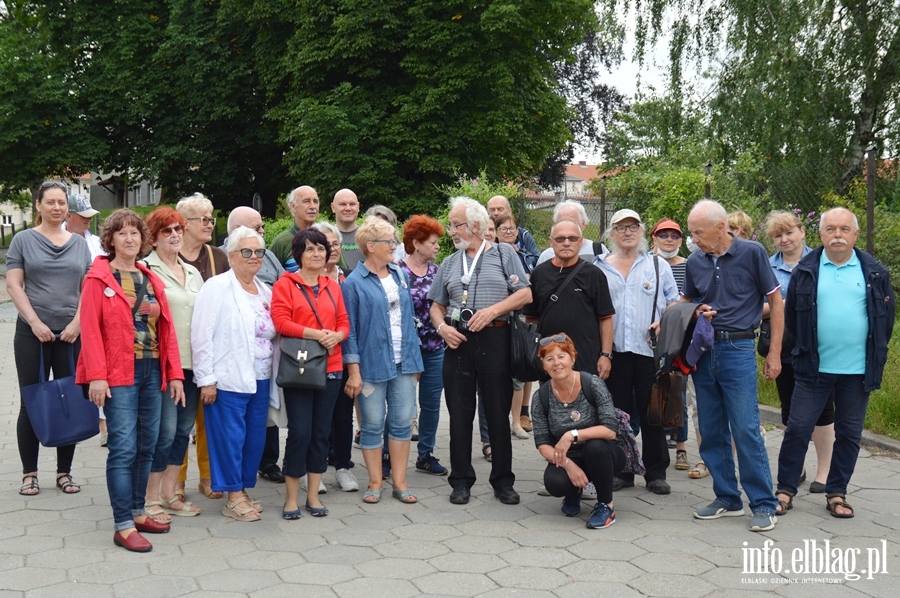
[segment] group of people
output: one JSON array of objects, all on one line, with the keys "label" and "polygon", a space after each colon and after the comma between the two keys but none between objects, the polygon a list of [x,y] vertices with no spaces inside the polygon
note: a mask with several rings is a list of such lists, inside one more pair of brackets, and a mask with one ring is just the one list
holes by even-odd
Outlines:
[{"label": "group of people", "polygon": [[[225,500],[221,513],[238,521],[259,521],[264,506],[249,495],[259,477],[286,484],[282,518],[325,517],[323,473],[333,464],[336,488],[350,492],[361,488],[352,472],[353,412],[359,423],[358,443],[369,475],[362,502],[376,505],[389,478],[392,498],[408,505],[419,501],[406,476],[413,437],[417,438],[416,471],[448,478],[452,504],[467,504],[477,477],[472,462],[474,416],[480,412],[484,453],[491,463],[490,483],[499,502],[517,505],[511,436],[532,437],[546,464],[544,492],[561,498],[564,515],[579,515],[582,498],[597,496],[587,527],[604,528],[616,521],[612,492],[633,485],[639,474],[653,494],[669,494],[667,430],[650,424],[646,416],[657,365],[652,346],[664,310],[678,301],[696,303],[694,317],[710,321],[715,337],[691,374],[696,393],[695,422],[702,461],[688,473],[694,478],[712,474],[716,501],[694,513],[701,520],[744,514],[733,454],[752,510],[751,531],[769,530],[793,505],[810,436],[821,454],[816,479],[834,517],[853,517],[845,496],[858,451],[868,393],[878,387],[895,316],[888,271],[854,245],[859,228],[851,212],[838,208],[821,215],[822,249],[808,249],[800,222],[791,213],[772,213],[766,230],[780,251],[769,260],[762,245],[731,233],[724,207],[707,199],[694,206],[687,223],[696,251],[681,257],[682,228],[664,218],[647,231],[639,213],[627,208],[613,214],[604,244],[583,237],[588,218],[579,202],[563,201],[555,209],[549,249],[541,253],[529,232],[517,225],[505,197],[497,196],[485,206],[467,197],[451,198],[447,227],[429,216],[415,215],[400,228],[390,208],[374,205],[360,224],[358,197],[349,189],[338,190],[331,205],[335,223],[319,221],[319,194],[310,186],[297,187],[286,200],[295,222],[266,248],[260,214],[244,206],[230,212],[223,248],[209,246],[215,224],[212,203],[199,193],[141,217],[126,208],[111,213],[94,242],[86,228],[95,212],[84,196],[67,197],[65,185],[48,181],[37,192],[37,225],[15,237],[7,258],[7,285],[20,315],[14,341],[20,387],[37,382],[36,355],[41,351],[55,376],[68,375],[68,343],[77,351],[76,380],[107,418],[107,482],[114,519],[114,544],[139,552],[153,549],[142,533],[167,533],[173,518],[199,515],[184,488],[190,440],[196,437],[200,493]],[[768,343],[764,375],[778,384],[786,430],[774,493],[759,423],[756,390],[755,332],[764,318]],[[324,387],[278,386],[282,339],[308,339],[328,354]],[[543,377],[532,397],[527,382],[513,379],[510,357],[511,314],[519,311],[538,326]],[[17,426],[24,476],[21,494],[38,494],[37,442],[23,402]],[[442,391],[450,418],[449,471],[435,456]],[[57,484],[65,494],[80,491],[71,475],[73,445],[57,448]],[[688,469],[685,427],[674,431],[677,469]],[[440,238],[447,232],[457,251],[436,265]],[[288,429],[282,465],[278,467],[280,428]]]}]

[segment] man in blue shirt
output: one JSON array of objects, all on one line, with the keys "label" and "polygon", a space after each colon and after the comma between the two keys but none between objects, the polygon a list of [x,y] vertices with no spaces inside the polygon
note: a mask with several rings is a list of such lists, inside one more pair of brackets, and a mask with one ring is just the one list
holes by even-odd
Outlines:
[{"label": "man in blue shirt", "polygon": [[855,468],[870,392],[880,387],[895,316],[894,295],[887,269],[867,253],[853,247],[860,231],[854,213],[841,207],[823,212],[820,221],[820,235],[824,245],[806,255],[795,268],[788,291],[786,313],[786,326],[797,338],[794,359],[795,384],[790,415],[779,456],[778,481],[779,515],[791,509],[812,431],[833,389],[835,398],[835,438],[830,469],[826,483],[827,510],[836,518],[852,518],[854,509],[845,501],[847,486]]},{"label": "man in blue shirt", "polygon": [[755,330],[761,320],[764,298],[768,298],[770,306],[771,336],[770,351],[765,363],[765,379],[774,380],[782,370],[780,358],[784,318],[783,303],[778,282],[769,264],[767,253],[760,243],[736,238],[727,228],[727,212],[718,202],[703,200],[695,205],[688,218],[688,227],[698,250],[688,258],[682,301],[700,300],[697,313],[709,319],[715,330],[715,345],[698,360],[694,379],[702,442],[700,448],[701,456],[712,475],[716,501],[694,512],[695,519],[711,519],[744,514],[731,446],[733,436],[740,467],[741,484],[747,495],[753,516],[748,527],[752,531],[766,531],[775,528],[777,502],[773,492],[767,452],[759,426],[755,341]]}]

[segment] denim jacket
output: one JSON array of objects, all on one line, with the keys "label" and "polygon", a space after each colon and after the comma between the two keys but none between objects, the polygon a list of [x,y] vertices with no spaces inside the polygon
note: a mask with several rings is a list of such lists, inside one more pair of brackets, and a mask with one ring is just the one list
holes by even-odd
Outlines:
[{"label": "denim jacket", "polygon": [[[362,261],[346,279],[342,288],[345,304],[350,320],[350,334],[342,345],[344,364],[359,363],[361,378],[367,382],[384,382],[396,377],[397,368],[394,364],[388,300],[380,279],[367,268]],[[414,322],[414,309],[406,277],[396,264],[388,264],[389,271],[400,290],[400,305],[402,317],[402,334],[400,372],[404,374],[420,373],[424,370],[420,348],[420,342]]]},{"label": "denim jacket", "polygon": [[[796,345],[793,350],[793,365],[796,379],[816,380],[819,372],[817,294],[820,258],[824,249],[819,247],[805,256],[794,269],[789,286],[785,312],[785,326],[796,338]],[[867,253],[855,248],[856,254],[860,261],[867,288],[867,313],[869,324],[869,333],[866,342],[866,358],[864,388],[866,393],[880,388],[895,317],[894,294],[887,269]]]}]

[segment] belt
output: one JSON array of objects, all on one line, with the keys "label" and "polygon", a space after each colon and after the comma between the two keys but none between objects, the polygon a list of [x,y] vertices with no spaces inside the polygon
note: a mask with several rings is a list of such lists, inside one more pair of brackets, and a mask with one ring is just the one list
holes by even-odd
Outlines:
[{"label": "belt", "polygon": [[[444,323],[460,331],[468,331],[468,327],[467,323],[458,320],[454,321],[446,318]],[[509,322],[505,320],[494,320],[487,324],[484,328],[498,328],[507,326]]]},{"label": "belt", "polygon": [[751,330],[752,331],[715,331],[715,340],[730,340],[751,339],[755,339],[757,335],[755,331]]}]

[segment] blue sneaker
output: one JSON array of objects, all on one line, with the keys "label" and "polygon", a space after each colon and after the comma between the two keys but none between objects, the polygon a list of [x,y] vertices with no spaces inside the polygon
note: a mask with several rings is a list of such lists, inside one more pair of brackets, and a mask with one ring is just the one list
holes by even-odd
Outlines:
[{"label": "blue sneaker", "polygon": [[426,473],[437,476],[444,476],[449,473],[447,468],[440,464],[439,460],[429,453],[425,458],[416,459],[416,471]]},{"label": "blue sneaker", "polygon": [[568,517],[574,517],[579,515],[581,510],[581,493],[580,489],[577,493],[564,497],[561,510],[564,515]]},{"label": "blue sneaker", "polygon": [[594,508],[587,522],[586,527],[590,529],[602,529],[610,526],[615,523],[616,519],[614,509],[605,503],[599,502]]},{"label": "blue sneaker", "polygon": [[775,515],[765,512],[755,511],[749,525],[749,530],[755,532],[768,531],[774,529],[777,519]]},{"label": "blue sneaker", "polygon": [[694,518],[705,520],[717,519],[721,517],[735,517],[744,515],[744,511],[742,507],[733,508],[718,500],[714,500],[710,505],[696,510],[694,514]]}]

